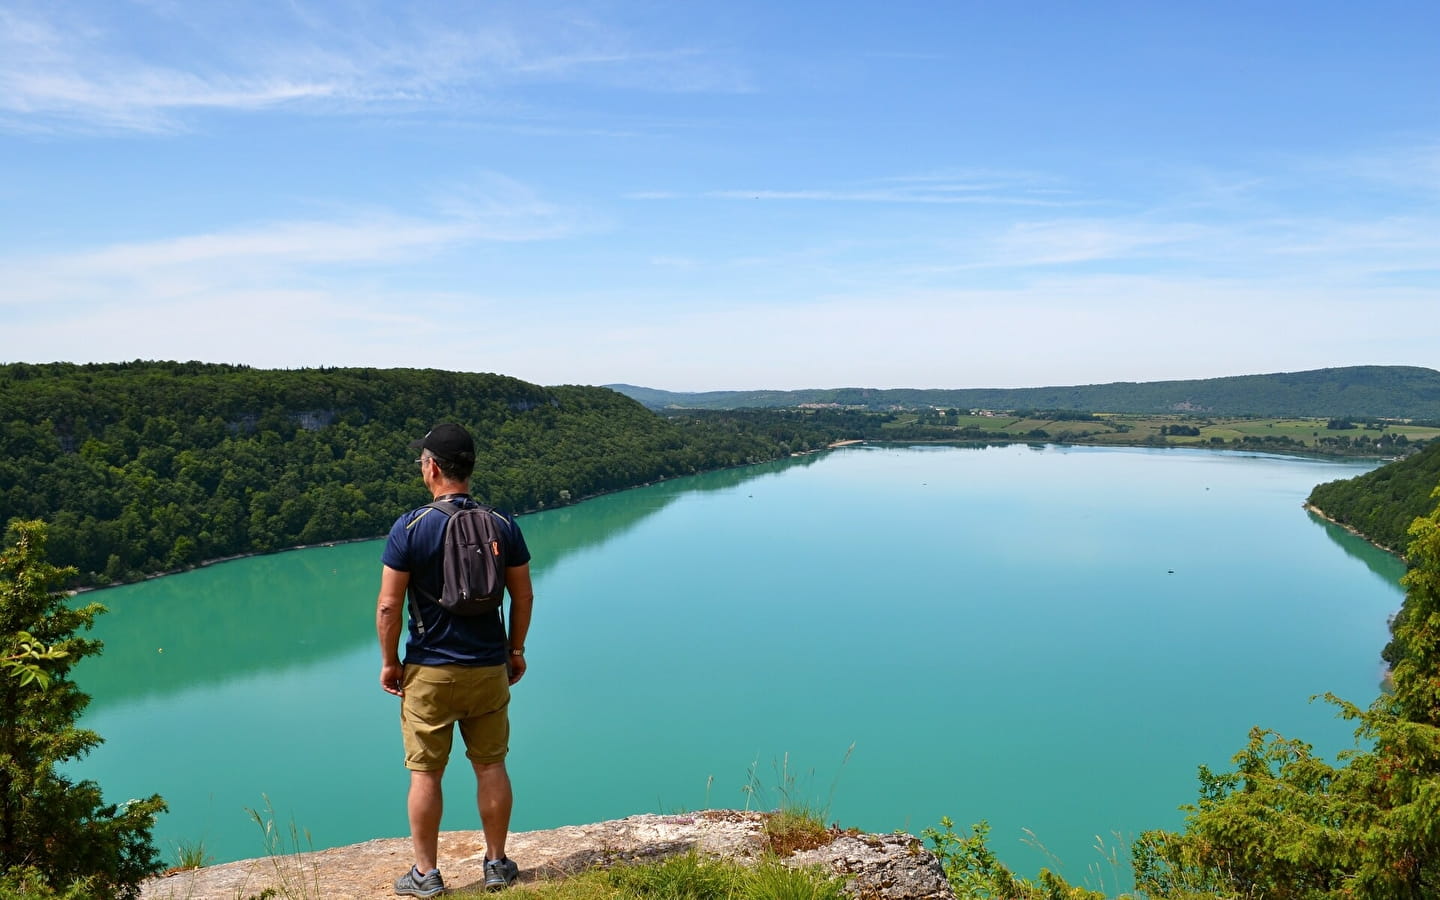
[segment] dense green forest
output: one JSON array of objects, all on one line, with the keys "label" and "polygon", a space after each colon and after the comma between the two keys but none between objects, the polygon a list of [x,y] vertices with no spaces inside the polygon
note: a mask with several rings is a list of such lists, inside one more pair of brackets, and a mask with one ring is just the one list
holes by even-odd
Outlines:
[{"label": "dense green forest", "polygon": [[[580,386],[543,387],[500,375],[417,370],[325,369],[275,371],[206,363],[138,362],[114,364],[0,364],[0,522],[40,518],[50,521],[50,551],[56,562],[80,570],[70,585],[108,584],[237,554],[383,534],[398,513],[423,499],[406,444],[437,421],[456,420],[472,428],[480,445],[474,492],[497,505],[520,512],[573,502],[590,495],[704,470],[746,464],[820,448],[838,440],[1080,440],[1091,439],[1174,442],[1174,425],[1163,438],[1141,435],[1134,425],[1097,420],[1055,404],[1008,421],[940,415],[839,408],[651,411],[613,390]],[[1426,510],[1424,478],[1436,484],[1440,448],[1350,482],[1320,487],[1311,502],[1385,546],[1400,546],[1407,521]],[[1206,445],[1239,445],[1250,438],[1237,433]]]},{"label": "dense green forest", "polygon": [[425,499],[407,444],[439,421],[461,421],[477,438],[476,495],[515,512],[537,509],[659,479],[768,459],[823,446],[834,429],[759,428],[734,420],[667,419],[608,389],[582,386],[541,387],[504,376],[421,370],[327,369],[280,371],[197,363],[137,362],[117,364],[0,365],[0,522],[40,518],[50,522],[50,558],[80,571],[71,585],[112,583],[226,556],[311,543],[383,535],[397,514]]},{"label": "dense green forest", "polygon": [[1425,368],[1401,366],[1365,366],[1196,380],[1012,389],[958,389],[948,390],[847,388],[782,391],[727,391],[679,393],[621,384],[608,385],[652,408],[729,409],[747,407],[796,407],[809,404],[828,404],[872,410],[909,409],[928,407],[995,410],[1042,409],[1144,414],[1191,413],[1226,416],[1299,417],[1370,417],[1440,419],[1440,372]]},{"label": "dense green forest", "polygon": [[1354,529],[1379,546],[1398,551],[1408,543],[1407,529],[1416,518],[1427,514],[1436,506],[1432,493],[1440,484],[1440,443],[1432,443],[1422,452],[1386,465],[1358,477],[1317,485],[1307,502],[1335,521]]}]

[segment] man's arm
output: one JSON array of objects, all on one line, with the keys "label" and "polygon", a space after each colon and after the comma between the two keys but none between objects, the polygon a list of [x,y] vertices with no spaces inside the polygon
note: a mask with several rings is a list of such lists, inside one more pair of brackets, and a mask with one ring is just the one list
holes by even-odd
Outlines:
[{"label": "man's arm", "polygon": [[[519,649],[524,647],[530,624],[533,608],[533,590],[528,563],[520,566],[508,567],[506,571],[506,585],[510,600],[509,635],[509,647]],[[510,655],[509,659],[510,667],[510,684],[515,684],[525,673],[527,667],[524,655]]]},{"label": "man's arm", "polygon": [[398,646],[402,630],[404,603],[409,580],[409,573],[383,566],[381,584],[377,602],[376,625],[382,659],[380,682],[383,689],[397,696],[403,696],[404,668],[399,658]]}]

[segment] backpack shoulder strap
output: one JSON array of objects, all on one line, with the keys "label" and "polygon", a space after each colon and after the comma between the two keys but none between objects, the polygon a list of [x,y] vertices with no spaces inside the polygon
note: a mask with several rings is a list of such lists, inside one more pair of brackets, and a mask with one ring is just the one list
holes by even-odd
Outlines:
[{"label": "backpack shoulder strap", "polygon": [[[439,603],[436,599],[421,589],[412,578],[407,591],[407,601],[411,606],[410,614],[416,625],[418,632],[422,638],[426,631],[420,609],[418,607],[417,594],[434,603]],[[450,502],[442,500],[437,500],[418,508],[424,510],[435,510],[443,514],[449,520],[457,511]],[[412,524],[421,517],[417,516]]]},{"label": "backpack shoulder strap", "polygon": [[420,508],[436,509],[451,518],[457,510],[448,500],[436,500]]}]

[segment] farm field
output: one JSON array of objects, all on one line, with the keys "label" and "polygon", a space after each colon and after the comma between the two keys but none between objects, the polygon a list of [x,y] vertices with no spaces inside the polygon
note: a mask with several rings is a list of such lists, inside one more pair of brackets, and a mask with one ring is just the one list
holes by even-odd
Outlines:
[{"label": "farm field", "polygon": [[1349,428],[1332,428],[1329,419],[1214,417],[1177,415],[1153,416],[1101,413],[1088,420],[1053,419],[1002,414],[947,416],[918,411],[900,414],[889,427],[897,431],[925,425],[937,440],[1009,439],[1044,440],[1079,444],[1214,447],[1285,450],[1333,455],[1385,457],[1403,455],[1440,436],[1440,428],[1397,421],[1361,423]]}]

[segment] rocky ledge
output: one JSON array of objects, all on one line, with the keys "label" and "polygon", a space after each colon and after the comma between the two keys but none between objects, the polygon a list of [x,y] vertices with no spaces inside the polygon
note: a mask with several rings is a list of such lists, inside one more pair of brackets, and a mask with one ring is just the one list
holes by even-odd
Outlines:
[{"label": "rocky ledge", "polygon": [[[559,879],[591,867],[658,859],[692,850],[742,861],[756,861],[765,850],[764,814],[724,810],[710,810],[686,815],[640,815],[594,824],[511,834],[507,854],[521,865],[521,882]],[[244,900],[274,888],[275,896],[301,898],[393,898],[393,881],[411,863],[409,838],[391,838],[315,852],[235,862],[177,873],[145,883],[143,900]],[[868,834],[832,831],[828,843],[784,858],[793,866],[823,866],[847,879],[847,892],[859,900],[954,900],[939,861],[911,834]],[[449,888],[475,888],[481,886],[484,845],[481,831],[445,832],[440,837],[441,865]]]}]

